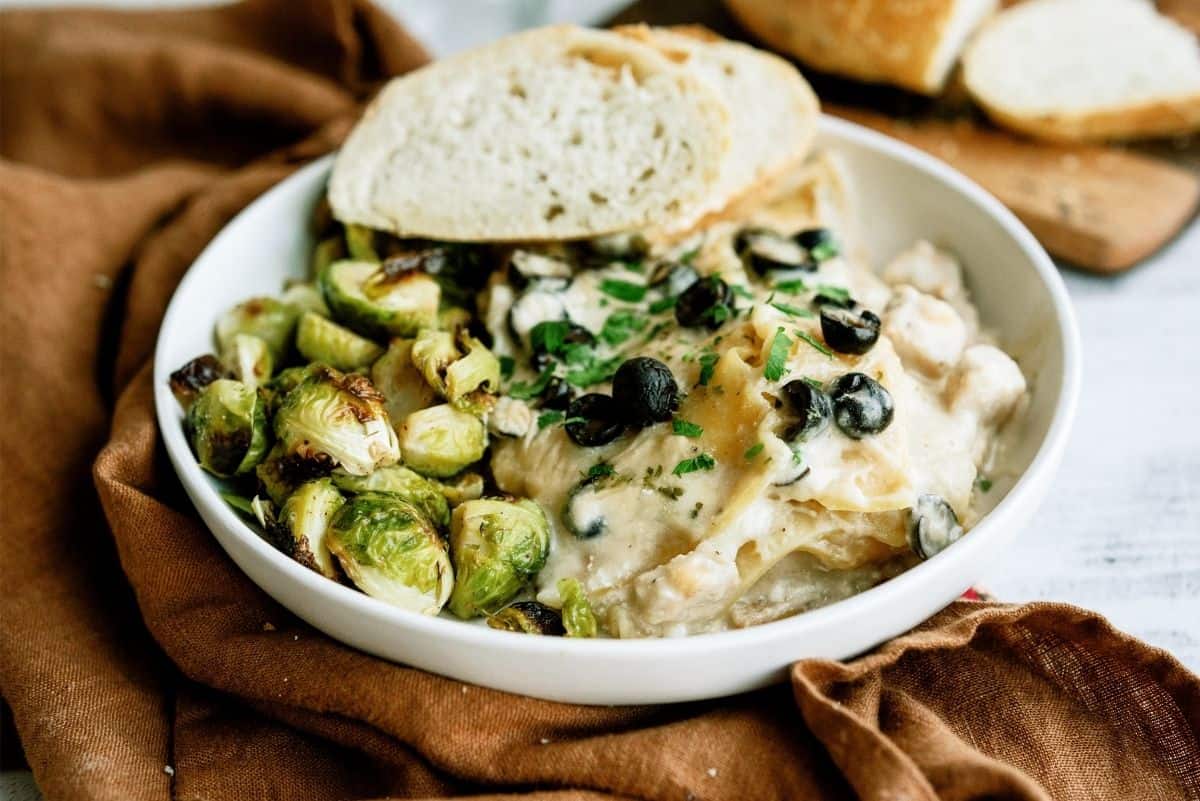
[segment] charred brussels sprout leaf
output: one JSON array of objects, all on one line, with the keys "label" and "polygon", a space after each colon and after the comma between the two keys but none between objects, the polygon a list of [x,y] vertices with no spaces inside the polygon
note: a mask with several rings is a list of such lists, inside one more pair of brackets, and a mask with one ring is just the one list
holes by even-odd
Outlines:
[{"label": "charred brussels sprout leaf", "polygon": [[236,379],[252,387],[256,387],[266,384],[271,378],[274,368],[274,358],[267,342],[258,336],[240,333],[233,335],[230,346],[222,351],[222,361],[229,369]]},{"label": "charred brussels sprout leaf", "polygon": [[413,364],[433,389],[458,409],[479,415],[493,407],[494,398],[488,396],[498,390],[500,383],[500,365],[498,359],[478,340],[464,332],[460,333],[457,345],[452,332],[424,329],[418,333],[410,351]]},{"label": "charred brussels sprout leaf", "polygon": [[352,494],[361,494],[367,492],[381,492],[395,495],[411,504],[426,515],[428,519],[442,529],[449,525],[449,505],[439,485],[400,465],[391,465],[378,468],[367,476],[354,476],[342,470],[335,470],[331,475],[333,483],[337,488]]},{"label": "charred brussels sprout leaf", "polygon": [[479,473],[464,473],[448,481],[437,482],[440,490],[452,508],[470,500],[476,500],[482,497],[484,489],[484,479]]},{"label": "charred brussels sprout leaf", "polygon": [[303,484],[290,495],[282,505],[279,515],[268,531],[278,548],[301,564],[329,578],[336,578],[337,574],[326,541],[327,532],[330,521],[343,504],[344,499],[329,479],[318,479]]},{"label": "charred brussels sprout leaf", "polygon": [[514,602],[487,619],[489,627],[500,630],[537,635],[562,636],[565,632],[561,616],[557,610],[535,601]]},{"label": "charred brussels sprout leaf", "polygon": [[445,375],[448,368],[460,355],[451,332],[427,328],[418,332],[411,349],[411,359],[414,366],[438,395],[444,397],[446,392]]},{"label": "charred brussels sprout leaf", "polygon": [[562,603],[562,621],[568,637],[579,638],[592,638],[597,636],[598,625],[589,601],[578,579],[568,577],[559,580],[557,587]]},{"label": "charred brussels sprout leaf", "polygon": [[445,543],[432,524],[420,510],[398,496],[390,493],[367,492],[350,498],[330,520],[327,538],[328,547],[352,582],[366,594],[395,606],[431,615],[438,614],[453,588],[453,571]]},{"label": "charred brussels sprout leaf", "polygon": [[397,422],[404,420],[410,413],[429,407],[437,402],[438,396],[413,363],[411,356],[414,340],[398,338],[392,340],[386,352],[371,366],[371,381],[384,397],[390,419]]},{"label": "charred brussels sprout leaf", "polygon": [[207,354],[191,360],[170,375],[169,384],[171,391],[186,412],[202,389],[218,379],[230,378],[231,374],[216,356]]},{"label": "charred brussels sprout leaf", "polygon": [[284,397],[274,418],[275,432],[286,457],[325,466],[329,469],[339,466],[352,475],[366,475],[376,468],[399,461],[399,450],[397,438],[384,407],[384,399],[364,376],[353,374],[347,375],[327,366],[318,366]]},{"label": "charred brussels sprout leaf", "polygon": [[404,463],[423,475],[439,478],[452,476],[482,458],[487,444],[486,429],[478,418],[443,404],[411,413],[404,419],[399,432],[399,441]]},{"label": "charred brussels sprout leaf", "polygon": [[226,354],[234,345],[234,339],[239,334],[246,334],[258,337],[266,343],[275,362],[282,362],[290,347],[299,315],[296,308],[278,299],[267,297],[257,297],[240,303],[224,314],[218,321],[216,328],[217,343],[221,352]]},{"label": "charred brussels sprout leaf", "polygon": [[383,355],[384,349],[377,344],[332,321],[312,312],[305,312],[301,318],[297,330],[296,345],[302,356],[312,362],[320,362],[341,370],[348,371],[366,367]]},{"label": "charred brussels sprout leaf", "polygon": [[453,511],[451,523],[451,550],[457,578],[447,607],[457,616],[465,619],[498,610],[511,600],[544,565],[549,549],[549,525],[541,508],[530,499],[485,498],[462,503]]},{"label": "charred brussels sprout leaf", "polygon": [[418,270],[399,271],[386,269],[392,260],[381,265],[375,262],[343,260],[330,264],[318,275],[318,285],[334,317],[340,322],[361,335],[373,338],[385,338],[389,336],[414,336],[421,328],[436,326],[440,297],[439,285],[428,275]]},{"label": "charred brussels sprout leaf", "polygon": [[269,433],[263,399],[255,389],[241,382],[228,379],[218,379],[207,385],[200,393],[189,409],[185,421],[187,432],[194,452],[201,467],[217,476],[228,477],[249,472],[265,455],[269,446]]}]

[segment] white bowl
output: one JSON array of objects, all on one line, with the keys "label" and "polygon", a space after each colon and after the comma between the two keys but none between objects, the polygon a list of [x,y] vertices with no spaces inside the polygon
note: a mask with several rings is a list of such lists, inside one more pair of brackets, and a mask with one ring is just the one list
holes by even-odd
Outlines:
[{"label": "white bowl", "polygon": [[963,258],[969,284],[985,324],[997,332],[1004,347],[1017,357],[1032,385],[1032,398],[1010,454],[1014,482],[999,482],[988,497],[1000,501],[962,541],[898,577],[842,602],[780,621],[736,631],[660,640],[579,640],[521,635],[394,608],[311,572],[273,548],[221,500],[211,479],[197,466],[183,434],[181,412],[167,385],[169,373],[198,354],[210,352],[213,322],[222,310],[254,294],[278,294],[285,279],[305,277],[312,243],[306,222],[325,185],[331,158],[311,164],[261,197],[230,223],[197,260],[176,290],[163,322],[155,356],[155,401],[167,452],[191,500],[224,549],[254,582],[291,611],[332,637],[372,654],[476,684],[557,701],[596,704],[632,704],[688,701],[742,692],[782,679],[789,664],[806,657],[843,658],[858,654],[911,628],[956,598],[985,572],[1002,550],[1009,548],[1046,493],[1061,456],[1074,413],[1080,380],[1078,333],[1065,288],[1052,262],[1030,233],[1000,203],[950,167],[899,142],[849,123],[826,117],[821,120],[819,145],[840,153],[854,180],[864,243],[877,264],[922,237],[946,246]]}]

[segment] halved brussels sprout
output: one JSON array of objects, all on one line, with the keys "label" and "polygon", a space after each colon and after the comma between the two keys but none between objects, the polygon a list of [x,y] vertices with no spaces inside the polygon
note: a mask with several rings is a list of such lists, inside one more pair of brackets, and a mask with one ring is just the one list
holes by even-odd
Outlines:
[{"label": "halved brussels sprout", "polygon": [[440,296],[440,287],[434,279],[419,270],[394,266],[406,264],[403,259],[390,259],[381,265],[377,262],[344,260],[331,263],[318,277],[318,285],[334,317],[356,332],[368,337],[413,336],[418,330],[436,325]]},{"label": "halved brussels sprout", "polygon": [[426,329],[419,332],[413,344],[411,354],[412,362],[433,388],[456,408],[480,415],[491,408],[495,400],[485,396],[498,390],[500,383],[500,361],[480,341],[463,331],[458,338],[461,350],[451,332]]},{"label": "halved brussels sprout", "polygon": [[282,506],[290,495],[304,483],[311,480],[326,477],[330,471],[330,465],[317,460],[309,460],[288,454],[282,444],[277,442],[264,459],[255,467],[255,473],[262,491],[278,506]]},{"label": "halved brussels sprout", "polygon": [[549,549],[549,524],[542,510],[534,501],[527,499],[486,498],[462,503],[454,509],[451,519],[451,551],[457,576],[448,607],[456,616],[466,619],[498,610],[511,600],[545,564]]},{"label": "halved brussels sprout", "polygon": [[274,418],[275,432],[286,457],[324,467],[327,472],[339,466],[352,475],[366,475],[378,467],[398,462],[400,453],[396,436],[383,405],[384,399],[365,376],[343,373],[331,367],[317,364],[303,380],[284,397]]},{"label": "halved brussels sprout", "polygon": [[323,239],[314,248],[310,264],[310,275],[315,276],[319,275],[329,264],[347,257],[348,253],[345,240],[341,235],[337,234]]},{"label": "halved brussels sprout", "polygon": [[277,374],[260,391],[267,397],[267,409],[268,417],[272,419],[280,406],[284,397],[317,369],[319,365],[310,364],[285,368]]},{"label": "halved brussels sprout", "polygon": [[345,372],[369,366],[384,353],[384,349],[377,344],[330,320],[311,312],[305,312],[301,318],[297,329],[296,346],[302,356],[312,362],[322,362]]},{"label": "halved brussels sprout", "polygon": [[490,628],[521,633],[552,636],[562,636],[565,632],[561,615],[557,610],[535,601],[521,601],[512,604],[486,619]]},{"label": "halved brussels sprout", "polygon": [[367,226],[356,224],[346,224],[345,229],[345,244],[351,258],[357,260],[362,260],[378,262],[380,258],[375,245],[376,237],[376,232]]},{"label": "halved brussels sprout", "polygon": [[454,507],[469,500],[476,500],[482,497],[485,483],[483,477],[477,473],[463,473],[450,480],[437,482],[439,489],[450,505]]},{"label": "halved brussels sprout", "polygon": [[269,346],[266,341],[255,335],[238,333],[233,336],[230,346],[222,352],[221,359],[233,374],[236,379],[252,387],[261,386],[270,380],[274,367],[274,359]]},{"label": "halved brussels sprout", "polygon": [[339,489],[354,494],[369,492],[383,492],[396,495],[419,509],[439,528],[448,527],[450,514],[448,503],[439,485],[400,465],[389,465],[377,469],[366,476],[353,476],[340,469],[331,473],[332,481]]},{"label": "halved brussels sprout", "polygon": [[371,372],[372,382],[385,398],[388,414],[393,421],[402,421],[411,413],[435,404],[438,400],[437,392],[425,380],[412,361],[411,353],[414,340],[397,338],[392,340],[383,356],[372,365]]},{"label": "halved brussels sprout", "polygon": [[421,474],[437,478],[450,477],[482,458],[487,445],[486,429],[481,419],[443,404],[410,413],[401,424],[399,432],[399,445],[404,463]]},{"label": "halved brussels sprout", "polygon": [[581,638],[597,637],[598,625],[589,601],[579,581],[574,578],[567,577],[559,580],[557,587],[562,603],[562,621],[568,637]]},{"label": "halved brussels sprout", "polygon": [[470,323],[472,319],[472,315],[467,309],[457,306],[450,306],[441,309],[438,314],[437,327],[442,330],[456,332],[467,327]]},{"label": "halved brussels sprout", "polygon": [[194,452],[201,467],[217,476],[228,477],[249,472],[266,455],[270,439],[264,402],[255,389],[241,382],[229,379],[218,379],[207,385],[199,394],[187,412],[185,426]]},{"label": "halved brussels sprout", "polygon": [[327,532],[330,520],[346,501],[329,479],[318,479],[303,484],[287,498],[269,532],[277,547],[301,564],[329,578],[337,578],[337,572],[326,543]]},{"label": "halved brussels sprout", "polygon": [[330,317],[330,312],[320,292],[313,283],[297,283],[287,288],[282,294],[280,299],[297,310],[299,313],[310,312],[326,317]]},{"label": "halved brussels sprout", "polygon": [[300,312],[294,307],[277,299],[268,297],[256,297],[238,304],[223,315],[216,325],[216,336],[219,349],[222,353],[232,349],[236,334],[247,334],[259,337],[267,344],[275,361],[280,363],[287,354],[292,341],[295,328]]},{"label": "halved brussels sprout", "polygon": [[394,494],[369,492],[354,496],[341,507],[330,522],[326,539],[327,546],[354,584],[366,594],[395,606],[431,615],[437,614],[445,603],[453,587],[453,570],[445,543],[432,524],[416,507]]},{"label": "halved brussels sprout", "polygon": [[174,396],[186,412],[204,387],[216,380],[231,377],[228,370],[217,357],[210,353],[191,360],[170,375],[169,386]]}]

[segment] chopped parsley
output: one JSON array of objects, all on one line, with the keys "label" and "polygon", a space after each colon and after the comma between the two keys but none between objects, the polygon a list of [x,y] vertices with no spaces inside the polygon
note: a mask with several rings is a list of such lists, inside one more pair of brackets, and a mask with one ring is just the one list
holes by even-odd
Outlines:
[{"label": "chopped parsley", "polygon": [[744,458],[749,461],[751,461],[763,451],[764,447],[764,443],[760,442],[747,449],[744,453]]},{"label": "chopped parsley", "polygon": [[686,252],[679,257],[679,261],[685,264],[690,264],[698,254],[701,248],[698,246]]},{"label": "chopped parsley", "polygon": [[615,470],[611,465],[604,462],[600,462],[591,466],[586,473],[586,478],[593,479],[601,478],[611,476],[615,474]]},{"label": "chopped parsley", "polygon": [[827,357],[832,358],[834,353],[824,344],[806,332],[796,330],[796,335],[812,347],[820,352]]},{"label": "chopped parsley", "polygon": [[697,424],[678,418],[674,418],[672,422],[673,433],[682,436],[690,438],[699,438],[703,433],[703,428]]},{"label": "chopped parsley", "polygon": [[839,254],[840,250],[836,241],[830,239],[826,239],[810,249],[809,253],[817,262],[822,262],[835,257]]},{"label": "chopped parsley", "polygon": [[537,419],[537,423],[539,430],[551,425],[562,421],[564,417],[563,411],[547,411],[540,414]]},{"label": "chopped parsley", "polygon": [[648,289],[643,285],[614,279],[606,279],[601,282],[599,289],[603,292],[618,300],[633,303],[642,301]]},{"label": "chopped parsley", "polygon": [[557,355],[563,350],[566,338],[570,330],[571,324],[563,319],[558,321],[542,321],[533,326],[529,334],[532,349],[536,352],[542,352],[553,355]]},{"label": "chopped parsley", "polygon": [[816,379],[806,376],[802,380],[811,387],[818,390],[823,390],[824,386],[822,382]]},{"label": "chopped parsley", "polygon": [[976,484],[981,492],[985,493],[989,492],[993,485],[993,481],[987,477],[982,475],[977,478]]},{"label": "chopped parsley", "polygon": [[744,286],[739,284],[731,284],[729,287],[733,294],[745,299],[753,300],[754,296],[752,292]]},{"label": "chopped parsley", "polygon": [[515,358],[508,356],[500,356],[498,359],[501,375],[505,379],[511,378],[515,369]]},{"label": "chopped parsley", "polygon": [[671,324],[669,321],[661,321],[651,328],[651,329],[641,342],[648,343],[656,338],[661,333],[669,328]]},{"label": "chopped parsley", "polygon": [[625,269],[635,273],[642,273],[644,269],[644,264],[642,260],[629,260],[621,262]]},{"label": "chopped parsley", "polygon": [[680,476],[690,473],[705,470],[710,470],[714,468],[716,463],[714,458],[707,454],[702,453],[695,457],[680,461],[675,467],[672,472],[673,475]]},{"label": "chopped parsley", "polygon": [[715,366],[719,359],[719,355],[715,353],[706,353],[699,356],[700,371],[698,383],[703,386],[707,386],[714,372]]},{"label": "chopped parsley", "polygon": [[787,294],[800,294],[808,291],[808,285],[802,280],[797,279],[795,280],[783,281],[774,284],[773,288],[777,291]]},{"label": "chopped parsley", "polygon": [[648,322],[646,318],[632,311],[624,310],[612,313],[606,320],[599,334],[599,338],[609,345],[615,346],[624,342],[636,333],[644,329]]},{"label": "chopped parsley", "polygon": [[784,328],[778,327],[771,343],[768,356],[764,370],[764,377],[771,381],[778,381],[783,377],[786,371],[786,359],[792,343],[784,333]]},{"label": "chopped parsley", "polygon": [[784,313],[794,317],[810,318],[814,316],[812,312],[803,308],[781,302],[773,302],[769,304],[774,308]]},{"label": "chopped parsley", "polygon": [[677,302],[677,296],[671,296],[662,298],[651,303],[648,308],[649,312],[656,314],[674,308]]},{"label": "chopped parsley", "polygon": [[821,284],[817,286],[817,294],[822,297],[839,304],[845,304],[849,303],[851,298],[848,290],[844,288],[825,284]]},{"label": "chopped parsley", "polygon": [[507,394],[515,399],[526,400],[539,396],[546,388],[554,374],[553,367],[548,367],[541,372],[536,380],[531,383],[518,381],[513,383],[508,389]]},{"label": "chopped parsley", "polygon": [[575,369],[568,370],[565,376],[565,380],[572,385],[583,388],[610,380],[622,363],[622,357],[616,356],[606,359],[598,358],[587,346],[579,346],[587,352],[580,351],[580,358],[572,362],[569,356],[568,362],[578,365]]},{"label": "chopped parsley", "polygon": [[717,303],[707,309],[701,316],[701,320],[709,320],[718,325],[722,324],[731,317],[732,311],[729,306],[722,303]]}]

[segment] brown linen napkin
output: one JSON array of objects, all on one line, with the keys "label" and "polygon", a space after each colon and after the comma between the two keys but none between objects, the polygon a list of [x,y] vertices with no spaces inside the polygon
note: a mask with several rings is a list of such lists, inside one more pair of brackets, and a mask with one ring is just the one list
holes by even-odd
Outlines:
[{"label": "brown linen napkin", "polygon": [[791,684],[723,701],[652,708],[583,708],[513,697],[374,659],[327,639],[280,608],[238,571],[193,514],[161,452],[152,411],[149,359],[165,302],[195,255],[234,213],[301,163],[334,147],[362,99],[380,79],[417,66],[425,56],[391,21],[364,2],[256,0],[236,7],[166,13],[8,12],[0,16],[0,247],[3,283],[0,403],[4,556],[0,561],[0,683],[40,786],[49,799],[449,798],[640,799],[1200,799],[1200,682],[1168,655],[1124,636],[1088,612],[1057,605],[955,604],[915,631],[848,665],[814,660],[796,665]]}]

